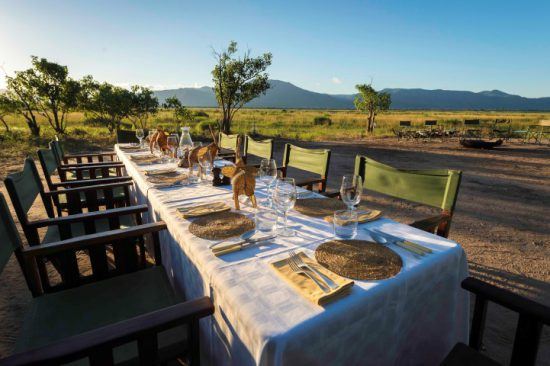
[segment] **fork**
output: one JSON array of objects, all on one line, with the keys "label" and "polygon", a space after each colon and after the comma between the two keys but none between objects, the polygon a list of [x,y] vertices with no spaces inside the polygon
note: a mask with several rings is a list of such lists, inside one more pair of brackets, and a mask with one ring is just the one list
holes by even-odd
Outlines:
[{"label": "fork", "polygon": [[322,280],[324,284],[328,286],[331,290],[334,290],[338,289],[338,285],[337,285],[329,278],[308,264],[304,262],[302,258],[293,250],[293,249],[289,251],[290,256],[294,259],[295,263],[301,268],[309,271],[312,272]]},{"label": "fork", "polygon": [[316,279],[308,272],[299,267],[291,256],[287,260],[287,261],[292,271],[296,273],[303,274],[310,278],[324,293],[328,293],[329,291]]}]

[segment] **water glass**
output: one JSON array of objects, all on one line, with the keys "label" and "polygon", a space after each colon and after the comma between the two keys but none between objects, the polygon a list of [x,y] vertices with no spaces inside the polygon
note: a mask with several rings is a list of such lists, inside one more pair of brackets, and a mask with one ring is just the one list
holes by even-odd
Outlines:
[{"label": "water glass", "polygon": [[355,236],[357,232],[358,222],[357,212],[348,210],[340,210],[335,212],[334,211],[333,221],[333,225],[334,233],[337,237],[345,239],[351,239]]},{"label": "water glass", "polygon": [[289,228],[287,222],[287,217],[288,211],[294,207],[296,201],[297,195],[296,189],[295,182],[293,178],[283,178],[279,180],[278,179],[273,194],[273,202],[277,210],[282,211],[284,216],[283,227],[279,231],[279,235],[284,236],[292,236],[295,234],[294,230]]},{"label": "water glass", "polygon": [[265,209],[257,209],[255,213],[256,228],[260,231],[265,232],[273,232],[276,227],[278,219],[278,215],[276,211],[272,209]]},{"label": "water glass", "polygon": [[139,142],[139,146],[142,147],[142,141],[144,137],[144,130],[142,129],[136,129],[136,137],[138,138]]},{"label": "water glass", "polygon": [[361,199],[362,189],[362,180],[361,176],[357,175],[343,175],[342,182],[340,190],[340,195],[342,200],[348,207],[350,211],[354,210],[354,206],[358,205]]},{"label": "water glass", "polygon": [[277,178],[277,165],[275,159],[262,159],[260,163],[260,167],[258,172],[259,180],[267,186],[266,194],[267,198],[267,202],[266,206],[272,207],[272,203],[271,188],[273,184]]},{"label": "water glass", "polygon": [[212,162],[211,153],[207,152],[198,158],[201,172],[201,180],[203,180],[208,183],[212,181],[211,175],[212,169]]}]

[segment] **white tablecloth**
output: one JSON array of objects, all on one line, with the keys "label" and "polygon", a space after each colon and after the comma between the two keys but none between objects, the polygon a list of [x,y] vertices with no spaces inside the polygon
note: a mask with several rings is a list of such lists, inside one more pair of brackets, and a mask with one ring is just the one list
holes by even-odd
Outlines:
[{"label": "white tablecloth", "polygon": [[[395,277],[381,281],[356,281],[350,295],[322,307],[309,302],[278,277],[269,266],[270,262],[288,255],[290,249],[304,250],[311,257],[318,245],[332,237],[332,224],[293,212],[289,215],[289,223],[299,228],[299,235],[292,238],[279,237],[262,245],[216,258],[207,247],[212,243],[194,236],[187,230],[190,222],[176,215],[176,207],[185,203],[230,199],[230,188],[198,185],[173,188],[155,189],[145,180],[142,170],[161,166],[137,166],[117,147],[118,156],[135,182],[135,199],[150,206],[150,220],[164,220],[169,229],[161,235],[163,263],[175,287],[189,299],[207,295],[211,297],[215,305],[215,315],[201,322],[201,342],[206,355],[204,362],[212,364],[253,365],[322,365],[437,365],[457,342],[467,340],[469,313],[468,293],[460,288],[460,281],[467,276],[467,264],[464,251],[457,243],[384,218],[371,223],[360,225],[357,239],[371,239],[361,227],[374,227],[397,236],[417,242],[432,249],[435,253],[419,259],[401,248],[390,247],[403,258],[403,270]],[[266,192],[260,185],[256,193],[261,198]]]}]

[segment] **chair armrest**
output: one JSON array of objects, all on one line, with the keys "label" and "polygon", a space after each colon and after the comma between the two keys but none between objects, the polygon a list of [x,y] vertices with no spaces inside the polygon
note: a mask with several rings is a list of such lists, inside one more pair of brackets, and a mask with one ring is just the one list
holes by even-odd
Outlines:
[{"label": "chair armrest", "polygon": [[335,198],[339,200],[341,200],[340,192],[321,192],[318,194],[320,194],[328,198]]},{"label": "chair armrest", "polygon": [[546,325],[550,325],[550,307],[521,296],[514,293],[508,290],[497,287],[488,283],[472,277],[468,277],[462,281],[461,286],[468,291],[480,296],[487,300],[491,301],[521,314],[526,314],[536,318]]},{"label": "chair armrest", "polygon": [[120,168],[124,166],[125,165],[118,163],[120,162],[108,162],[110,163],[100,164],[100,165],[93,163],[74,166],[68,165],[70,166],[64,165],[58,168],[58,170],[67,171],[76,171],[81,170],[79,171],[92,170],[98,170],[108,168]]},{"label": "chair armrest", "polygon": [[116,156],[116,152],[114,151],[108,151],[104,152],[95,152],[71,154],[66,154],[63,156],[65,159],[82,158],[92,157],[99,156]]},{"label": "chair armrest", "polygon": [[90,186],[106,184],[122,182],[131,182],[133,177],[128,176],[124,176],[116,177],[109,177],[101,178],[101,177],[93,179],[81,180],[74,180],[62,182],[53,182],[52,186],[57,189],[59,187],[69,188],[86,186]]},{"label": "chair armrest", "polygon": [[111,165],[124,165],[124,163],[120,161],[96,161],[92,162],[74,163],[64,163],[61,168],[69,168],[84,167],[93,166],[100,165],[98,166]]},{"label": "chair armrest", "polygon": [[59,225],[63,225],[88,221],[109,218],[128,215],[141,213],[149,211],[147,205],[137,205],[135,206],[131,206],[100,211],[96,211],[64,216],[55,218],[51,218],[29,222],[27,225],[32,228],[38,228]]},{"label": "chair armrest", "polygon": [[166,229],[166,224],[160,220],[160,222],[145,224],[122,229],[118,229],[81,236],[64,240],[23,248],[21,253],[26,257],[45,256],[61,252],[78,250],[97,245],[103,245],[107,243],[114,245],[120,243],[124,246],[124,239],[141,236],[150,233],[161,231]]},{"label": "chair armrest", "polygon": [[[66,195],[74,193],[79,193],[88,191],[109,190],[116,188],[132,185],[134,183],[130,180],[126,180],[126,181],[104,184],[87,185],[85,186],[80,185],[76,187],[66,188],[66,189],[44,192],[45,196],[55,196]],[[76,182],[82,182],[81,180]]]},{"label": "chair armrest", "polygon": [[12,355],[0,361],[0,365],[18,365],[39,364],[50,362],[55,364],[68,362],[88,356],[100,350],[109,354],[113,347],[151,335],[183,324],[195,322],[202,318],[212,315],[214,311],[214,307],[209,297],[204,297],[198,299],[187,301],[113,324],[108,325],[82,334],[67,338],[40,348]]},{"label": "chair armrest", "polygon": [[441,223],[448,222],[451,217],[447,214],[443,214],[416,221],[410,224],[410,226],[420,229],[424,231],[432,233],[438,228]]},{"label": "chair armrest", "polygon": [[325,181],[324,179],[320,178],[316,178],[314,179],[310,179],[296,182],[295,185],[300,187],[310,185],[317,183],[321,183]]}]

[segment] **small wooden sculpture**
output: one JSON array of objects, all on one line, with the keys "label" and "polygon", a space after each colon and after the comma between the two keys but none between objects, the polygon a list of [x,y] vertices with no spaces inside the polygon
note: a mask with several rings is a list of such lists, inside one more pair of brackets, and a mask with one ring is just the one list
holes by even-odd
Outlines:
[{"label": "small wooden sculpture", "polygon": [[253,207],[256,208],[257,204],[254,192],[255,192],[255,177],[257,170],[257,168],[251,166],[247,166],[241,156],[241,136],[239,136],[237,140],[236,159],[235,166],[229,166],[223,167],[221,171],[223,175],[231,178],[231,182],[235,207],[235,209],[240,210],[239,196],[244,194],[250,198]]},{"label": "small wooden sculpture", "polygon": [[219,151],[219,148],[216,137],[211,127],[209,125],[210,132],[213,138],[213,142],[207,146],[201,147],[196,147],[191,150],[188,155],[188,166],[191,172],[196,164],[200,165],[199,166],[199,173],[198,171],[199,176],[202,175],[202,168],[199,163],[205,155],[209,153],[209,158],[211,166],[213,166],[213,162]]},{"label": "small wooden sculpture", "polygon": [[157,130],[151,137],[149,143],[150,151],[153,152],[154,148],[156,142],[162,151],[164,151],[168,150],[167,137],[166,133],[163,130],[161,126],[157,126]]}]

